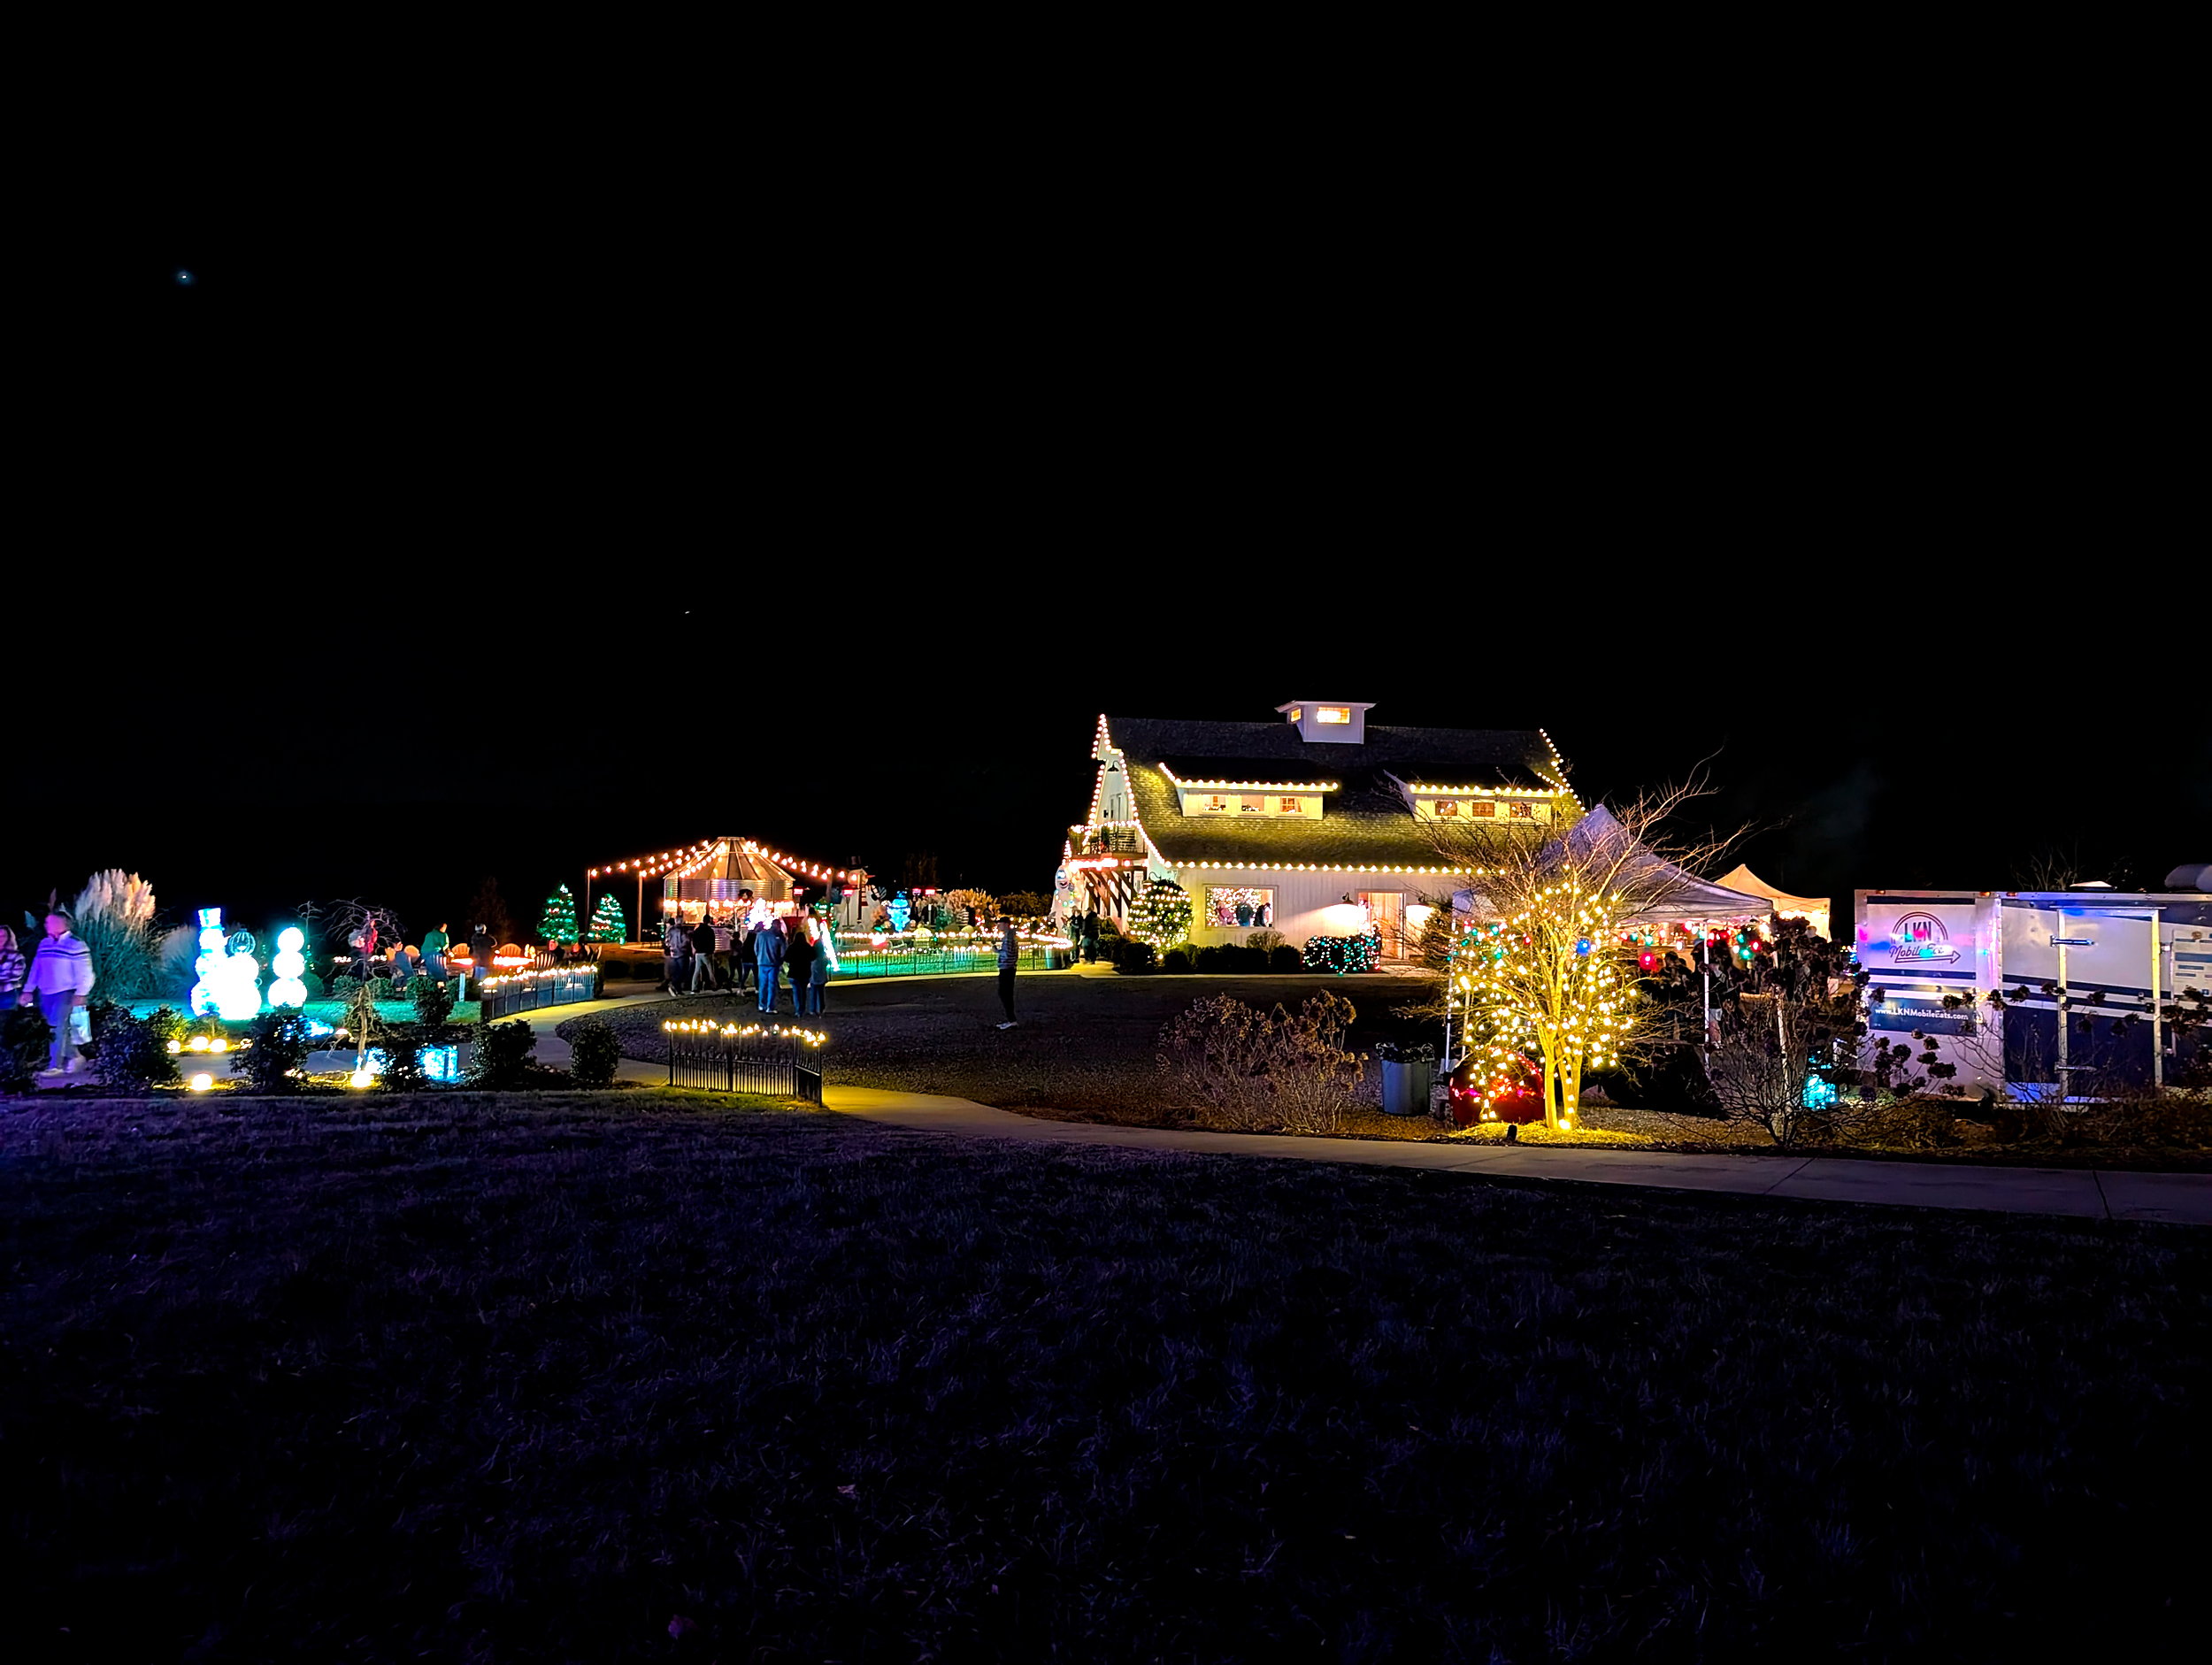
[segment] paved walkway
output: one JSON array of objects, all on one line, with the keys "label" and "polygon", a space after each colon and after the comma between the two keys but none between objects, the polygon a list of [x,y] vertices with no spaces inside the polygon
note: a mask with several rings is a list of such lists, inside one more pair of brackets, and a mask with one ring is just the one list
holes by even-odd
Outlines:
[{"label": "paved walkway", "polygon": [[[1025,1116],[955,1097],[830,1085],[824,1089],[826,1108],[879,1124],[956,1136],[1003,1139],[1044,1147],[1090,1146],[1430,1169],[1482,1177],[1712,1192],[1782,1198],[2212,1225],[2212,1175],[1987,1166],[1950,1162],[1587,1149],[1448,1141],[1390,1141],[1225,1133],[1062,1122]],[[526,1014],[537,1037],[536,1060],[553,1068],[568,1067],[572,1048],[553,1030],[567,1019],[666,998],[648,990]],[[618,1066],[618,1078],[651,1085],[665,1083],[665,1068],[626,1058]],[[318,1055],[314,1068],[338,1068],[341,1054]],[[211,1071],[227,1074],[226,1061],[208,1060]]]}]

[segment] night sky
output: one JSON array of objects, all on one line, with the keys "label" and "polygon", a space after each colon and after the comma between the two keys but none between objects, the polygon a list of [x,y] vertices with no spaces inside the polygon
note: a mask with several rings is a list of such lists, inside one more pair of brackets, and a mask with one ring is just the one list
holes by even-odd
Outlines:
[{"label": "night sky", "polygon": [[1742,854],[1771,883],[1847,902],[1855,885],[2027,886],[2045,858],[2125,884],[2212,856],[2212,725],[2203,701],[2208,600],[2194,472],[2157,391],[2178,293],[2152,234],[2114,229],[2097,263],[2015,260],[1988,224],[1867,205],[1753,221],[1717,201],[1602,219],[1493,195],[1473,210],[1323,170],[1281,187],[1112,170],[910,177],[892,161],[849,194],[743,193],[708,215],[672,188],[575,170],[324,180],[190,152],[145,171],[49,276],[5,632],[16,681],[0,901],[14,912],[108,864],[144,872],[169,910],[211,903],[264,917],[305,897],[381,900],[419,930],[495,874],[518,917],[587,867],[726,832],[887,872],[926,851],[945,883],[1048,888],[1063,826],[1085,809],[1097,712],[1263,719],[1288,698],[1371,700],[1376,723],[1549,728],[1586,799],[1709,770],[1709,820],[1756,826]]}]

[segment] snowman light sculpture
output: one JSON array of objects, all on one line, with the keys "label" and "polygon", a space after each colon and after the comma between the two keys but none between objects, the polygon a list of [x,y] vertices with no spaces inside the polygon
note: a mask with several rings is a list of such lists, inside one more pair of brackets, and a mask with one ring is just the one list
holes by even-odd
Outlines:
[{"label": "snowman light sculpture", "polygon": [[254,937],[242,930],[224,935],[220,908],[200,909],[199,954],[194,964],[197,979],[188,995],[195,1016],[204,1016],[211,1010],[227,1023],[250,1020],[260,1011],[259,968],[253,956]]},{"label": "snowman light sculpture", "polygon": [[298,926],[287,926],[278,934],[278,951],[271,963],[275,977],[268,991],[268,1001],[273,1009],[288,1008],[296,1009],[303,1006],[308,993],[301,978],[305,969],[303,934]]}]

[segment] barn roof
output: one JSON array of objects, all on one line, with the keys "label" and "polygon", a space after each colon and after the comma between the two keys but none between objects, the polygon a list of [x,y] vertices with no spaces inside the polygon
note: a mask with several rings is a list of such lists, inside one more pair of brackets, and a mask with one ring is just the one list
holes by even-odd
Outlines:
[{"label": "barn roof", "polygon": [[[1443,863],[1407,805],[1397,782],[1498,789],[1561,790],[1567,786],[1555,751],[1542,732],[1365,726],[1363,743],[1312,743],[1285,722],[1221,722],[1105,717],[1106,734],[1126,759],[1135,813],[1163,857],[1173,863],[1214,863],[1259,865],[1440,866]],[[1182,816],[1175,781],[1229,780],[1271,785],[1327,786],[1322,818],[1193,819]]]}]

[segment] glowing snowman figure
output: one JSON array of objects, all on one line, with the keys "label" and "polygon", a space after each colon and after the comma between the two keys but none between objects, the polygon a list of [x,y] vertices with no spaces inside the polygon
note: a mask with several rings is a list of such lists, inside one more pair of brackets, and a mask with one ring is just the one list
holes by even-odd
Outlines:
[{"label": "glowing snowman figure", "polygon": [[213,990],[218,1014],[227,1023],[251,1020],[261,1009],[258,965],[253,955],[255,940],[250,933],[242,930],[232,932],[226,941],[227,953],[215,968],[219,980],[214,983]]},{"label": "glowing snowman figure", "polygon": [[194,1016],[203,1016],[217,1008],[216,985],[219,980],[219,971],[226,936],[221,927],[220,908],[198,909],[200,928],[196,942],[200,951],[193,963],[196,979],[188,997]]},{"label": "glowing snowman figure", "polygon": [[268,991],[268,1001],[273,1009],[289,1008],[296,1009],[303,1007],[308,994],[302,978],[304,971],[303,934],[297,926],[287,926],[279,934],[277,954],[273,957],[272,969],[275,975]]}]

